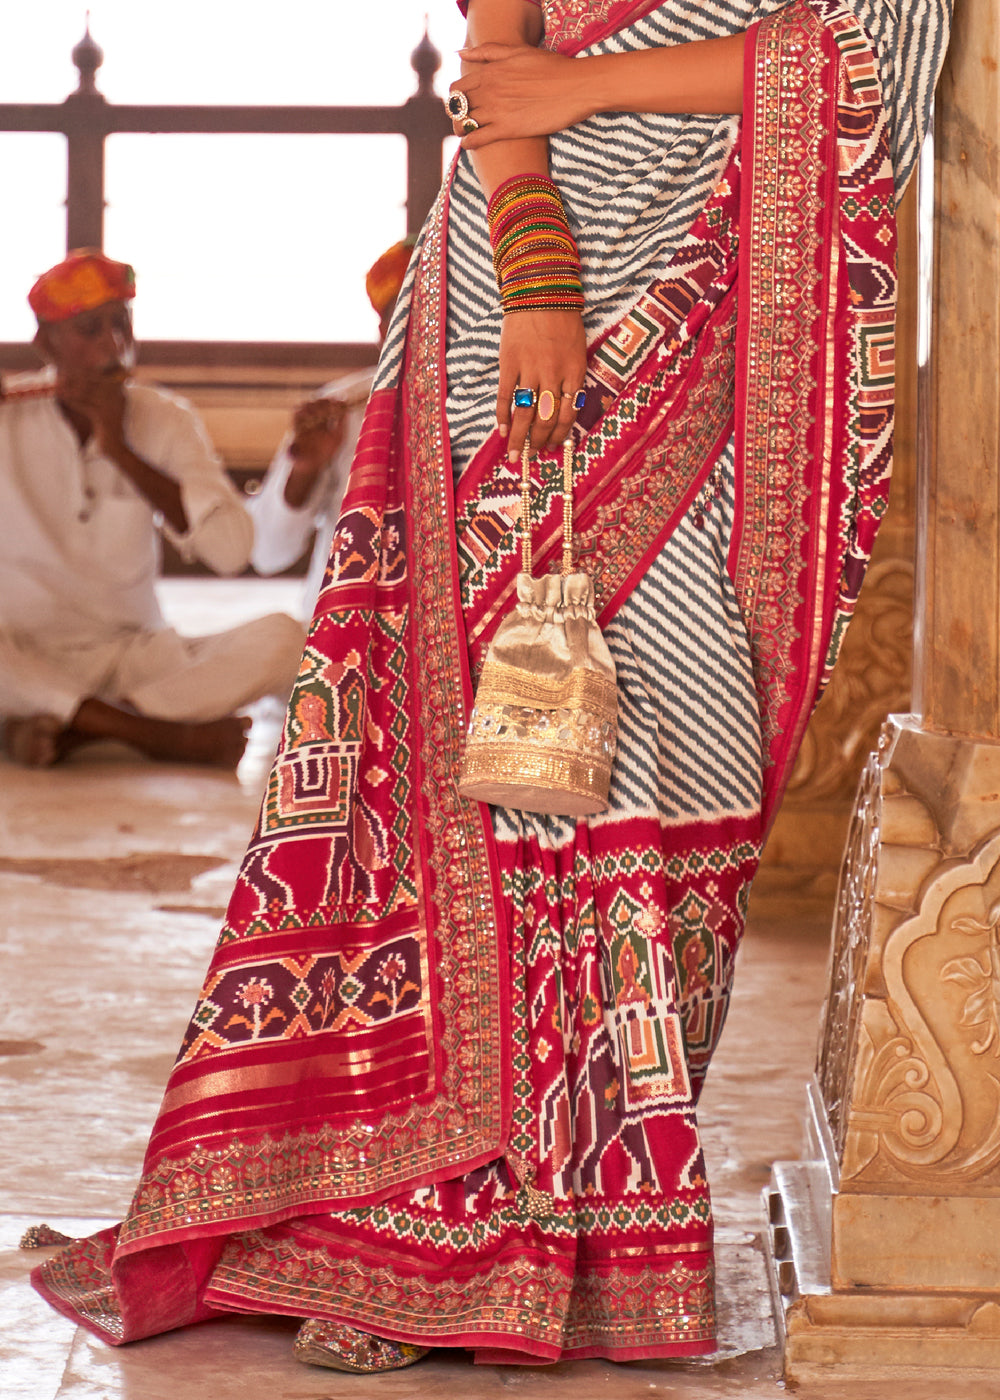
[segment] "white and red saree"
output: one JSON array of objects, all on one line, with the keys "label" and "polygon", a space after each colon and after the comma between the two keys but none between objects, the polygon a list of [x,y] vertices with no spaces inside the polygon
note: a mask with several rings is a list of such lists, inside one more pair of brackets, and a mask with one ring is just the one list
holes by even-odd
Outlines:
[{"label": "white and red saree", "polygon": [[[456,783],[475,672],[515,587],[518,486],[490,422],[499,313],[480,299],[490,255],[469,167],[460,161],[428,222],[371,402],[277,760],[207,979],[163,1101],[132,1207],[120,1228],[74,1244],[37,1271],[36,1284],[55,1305],[117,1344],[235,1310],[335,1318],[392,1339],[475,1349],[479,1360],[527,1363],[597,1355],[619,1360],[708,1352],[714,1345],[712,1220],[694,1103],[721,1026],[758,851],[809,714],[836,655],[885,503],[891,461],[895,198],[920,120],[890,120],[883,99],[897,34],[877,41],[835,0],[712,7],[630,0],[555,0],[545,6],[547,43],[571,54],[749,28],[743,120],[603,117],[552,140],[552,159],[582,248],[592,341],[575,492],[578,563],[592,573],[622,692],[622,741],[608,814],[576,823],[495,811],[460,798]],[[535,567],[559,554],[560,503],[539,468]]]}]

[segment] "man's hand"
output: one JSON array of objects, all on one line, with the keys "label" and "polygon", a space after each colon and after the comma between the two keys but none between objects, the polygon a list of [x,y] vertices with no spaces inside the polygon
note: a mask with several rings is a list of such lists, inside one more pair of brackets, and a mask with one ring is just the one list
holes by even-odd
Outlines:
[{"label": "man's hand", "polygon": [[57,379],[56,391],[58,398],[70,409],[88,421],[97,449],[114,459],[125,445],[124,426],[125,396],[124,387],[127,371],[119,365],[100,371],[66,371]]},{"label": "man's hand", "polygon": [[126,440],[124,431],[125,387],[128,371],[123,365],[113,365],[101,370],[61,369],[56,384],[56,396],[76,424],[89,423],[92,440],[99,452],[114,463],[156,511],[160,513],[180,535],[187,533],[189,526],[178,482],[135,454]]},{"label": "man's hand", "polygon": [[288,449],[293,465],[286,482],[284,498],[287,505],[300,509],[308,500],[320,475],[330,463],[344,441],[346,406],[337,400],[321,398],[304,402],[296,410],[293,416],[293,439]]}]

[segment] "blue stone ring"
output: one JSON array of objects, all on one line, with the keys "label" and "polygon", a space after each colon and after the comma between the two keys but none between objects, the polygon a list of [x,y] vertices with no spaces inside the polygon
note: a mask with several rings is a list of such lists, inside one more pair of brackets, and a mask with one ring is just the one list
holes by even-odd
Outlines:
[{"label": "blue stone ring", "polygon": [[518,386],[513,393],[513,403],[516,408],[534,408],[537,402],[537,394],[534,389]]},{"label": "blue stone ring", "polygon": [[568,399],[572,399],[574,409],[578,411],[584,407],[586,402],[586,390],[582,389],[573,394],[564,392],[561,398]]}]

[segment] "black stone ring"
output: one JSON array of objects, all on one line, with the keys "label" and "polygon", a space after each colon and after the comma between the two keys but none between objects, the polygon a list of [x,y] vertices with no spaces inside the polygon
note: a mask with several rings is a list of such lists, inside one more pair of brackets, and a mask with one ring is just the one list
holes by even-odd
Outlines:
[{"label": "black stone ring", "polygon": [[469,110],[469,103],[466,94],[460,88],[451,92],[446,104],[450,116],[456,120],[461,120],[468,116]]}]

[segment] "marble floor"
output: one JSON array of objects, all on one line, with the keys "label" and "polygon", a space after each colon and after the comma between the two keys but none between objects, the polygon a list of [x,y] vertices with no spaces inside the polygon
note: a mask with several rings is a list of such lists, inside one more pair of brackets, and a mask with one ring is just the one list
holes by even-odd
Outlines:
[{"label": "marble floor", "polygon": [[[87,1233],[120,1217],[127,1204],[166,1076],[190,1011],[256,810],[279,722],[274,710],[259,714],[249,751],[237,775],[141,762],[118,750],[81,754],[59,769],[29,774],[0,761],[0,923],[3,951],[0,1023],[0,1396],[8,1400],[320,1400],[517,1396],[527,1400],[567,1397],[778,1397],[784,1392],[762,1256],[760,1197],[772,1160],[798,1156],[800,1115],[824,984],[827,931],[822,919],[752,920],[740,958],[734,1004],[700,1112],[719,1227],[721,1350],[708,1361],[614,1365],[595,1361],[536,1368],[475,1368],[462,1352],[438,1352],[415,1368],[378,1378],[343,1376],[303,1366],[290,1357],[292,1325],[280,1320],[232,1319],[114,1351],[49,1310],[26,1284],[37,1255],[16,1248],[26,1226],[43,1221],[70,1234]],[[180,582],[164,588],[168,613],[185,631],[207,630],[258,612],[296,605],[298,582]],[[806,1388],[806,1397],[895,1400],[898,1385]],[[908,1400],[940,1400],[942,1386],[909,1381]],[[946,1388],[949,1400],[989,1393],[957,1379]]]}]

